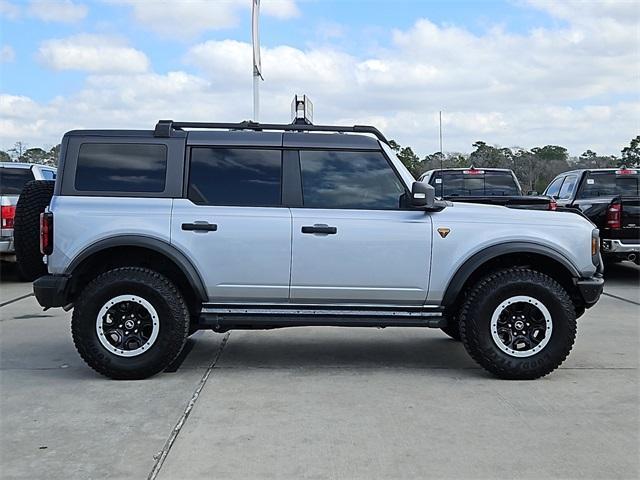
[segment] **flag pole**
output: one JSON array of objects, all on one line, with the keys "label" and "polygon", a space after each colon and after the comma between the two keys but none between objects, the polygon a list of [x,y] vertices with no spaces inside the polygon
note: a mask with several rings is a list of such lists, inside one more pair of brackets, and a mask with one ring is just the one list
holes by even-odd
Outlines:
[{"label": "flag pole", "polygon": [[253,122],[259,122],[259,81],[263,78],[261,72],[260,45],[259,34],[259,18],[260,0],[252,0],[252,29],[253,63]]}]

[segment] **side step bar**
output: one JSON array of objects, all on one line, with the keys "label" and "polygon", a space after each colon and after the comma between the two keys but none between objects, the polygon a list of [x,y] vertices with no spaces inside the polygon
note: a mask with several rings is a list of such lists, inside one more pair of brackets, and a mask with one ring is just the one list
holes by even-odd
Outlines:
[{"label": "side step bar", "polygon": [[300,306],[266,308],[262,306],[251,307],[245,306],[235,308],[227,306],[216,306],[208,304],[203,306],[198,327],[204,329],[212,328],[219,331],[237,328],[251,328],[260,329],[301,326],[389,327],[418,327],[441,328],[445,327],[447,322],[441,311],[434,309],[427,311],[419,308],[415,309],[367,308],[352,309],[354,308],[318,307],[305,308]]}]

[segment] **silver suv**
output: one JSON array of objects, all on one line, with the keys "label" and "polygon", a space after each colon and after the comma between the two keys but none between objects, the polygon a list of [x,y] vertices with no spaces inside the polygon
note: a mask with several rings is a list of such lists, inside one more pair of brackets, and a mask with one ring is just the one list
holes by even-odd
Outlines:
[{"label": "silver suv", "polygon": [[462,341],[473,359],[500,378],[533,379],[549,373],[564,361],[574,344],[577,317],[598,301],[603,287],[597,229],[580,215],[548,211],[514,210],[499,206],[449,203],[435,200],[433,187],[414,180],[377,129],[363,126],[347,127],[292,125],[183,123],[160,121],[154,131],[72,131],[63,136],[59,175],[49,207],[42,216],[42,245],[50,273],[34,282],[35,295],[42,306],[73,308],[72,335],[80,355],[94,370],[113,378],[140,379],[165,369],[181,351],[189,334],[199,329],[265,329],[297,326],[434,327]]}]

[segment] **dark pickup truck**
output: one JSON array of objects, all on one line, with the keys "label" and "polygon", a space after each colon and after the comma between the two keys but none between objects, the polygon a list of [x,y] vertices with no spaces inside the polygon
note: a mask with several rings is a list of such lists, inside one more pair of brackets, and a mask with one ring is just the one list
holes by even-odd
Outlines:
[{"label": "dark pickup truck", "polygon": [[549,184],[544,193],[556,199],[559,208],[577,209],[586,216],[600,229],[601,249],[604,258],[610,260],[629,260],[639,264],[640,254],[640,168],[619,168],[595,169],[584,169],[565,172],[559,175]]},{"label": "dark pickup truck", "polygon": [[418,180],[434,186],[437,197],[456,202],[488,204],[506,206],[512,208],[543,210],[556,210],[556,203],[552,197],[543,196],[524,195],[517,179],[512,170],[496,168],[451,168],[431,170],[423,173]]}]

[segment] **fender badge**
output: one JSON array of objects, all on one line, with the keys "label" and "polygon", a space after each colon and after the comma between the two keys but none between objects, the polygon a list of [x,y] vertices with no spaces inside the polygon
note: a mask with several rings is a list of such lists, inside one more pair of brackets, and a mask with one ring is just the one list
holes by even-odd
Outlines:
[{"label": "fender badge", "polygon": [[450,229],[448,228],[443,227],[439,227],[437,230],[440,235],[442,238],[446,238],[449,233],[450,233]]}]

